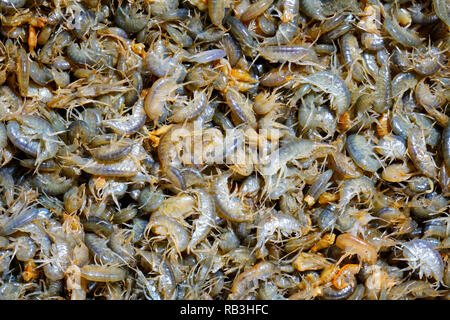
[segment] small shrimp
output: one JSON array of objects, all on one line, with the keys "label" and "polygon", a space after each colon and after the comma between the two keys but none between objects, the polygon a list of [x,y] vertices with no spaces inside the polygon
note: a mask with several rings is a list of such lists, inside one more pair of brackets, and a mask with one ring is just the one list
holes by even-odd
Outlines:
[{"label": "small shrimp", "polygon": [[264,246],[270,239],[273,235],[277,231],[285,235],[295,234],[301,236],[307,231],[300,221],[291,216],[287,214],[281,213],[277,213],[266,216],[265,218],[261,219],[257,226],[257,233],[256,235],[257,243],[254,247],[261,251],[260,256],[267,255],[267,249],[264,248]]},{"label": "small shrimp", "polygon": [[31,238],[28,236],[21,236],[14,238],[14,239],[10,245],[14,250],[15,254],[15,257],[20,261],[28,261],[32,260],[38,250],[38,248]]},{"label": "small shrimp", "polygon": [[384,39],[380,35],[373,33],[368,33],[366,32],[361,34],[361,42],[365,48],[376,51],[381,50],[385,45]]},{"label": "small shrimp", "polygon": [[225,50],[219,49],[213,49],[211,50],[203,51],[199,53],[190,56],[185,59],[190,62],[195,62],[200,64],[209,63],[213,61],[219,60],[226,56],[227,54]]},{"label": "small shrimp", "polygon": [[227,104],[236,116],[242,121],[249,124],[252,128],[256,128],[257,126],[256,118],[252,107],[248,101],[234,88],[229,88],[226,93],[225,96]]},{"label": "small shrimp", "polygon": [[108,177],[130,177],[138,175],[139,170],[134,159],[130,156],[126,156],[123,160],[117,162],[111,163],[102,163],[97,161],[93,159],[85,158],[73,154],[69,160],[74,163],[78,166],[84,171],[90,174]]},{"label": "small shrimp", "polygon": [[234,279],[230,294],[228,297],[229,300],[234,300],[243,299],[248,292],[250,285],[258,280],[264,280],[268,278],[274,274],[277,269],[273,263],[264,261],[257,264],[245,271],[241,273]]},{"label": "small shrimp", "polygon": [[114,232],[114,226],[108,221],[104,219],[95,216],[91,216],[82,222],[84,229],[85,230],[89,232],[93,232],[100,236],[103,235],[108,237],[109,236]]},{"label": "small shrimp", "polygon": [[103,126],[110,128],[116,133],[124,135],[130,135],[135,133],[143,127],[147,119],[147,115],[144,106],[143,98],[139,98],[137,102],[133,105],[131,114],[119,119],[115,119],[105,120],[102,122]]},{"label": "small shrimp", "polygon": [[242,56],[242,51],[240,47],[233,38],[229,35],[225,35],[222,40],[223,45],[226,52],[227,58],[231,66],[235,66],[241,58]]},{"label": "small shrimp", "polygon": [[36,62],[34,61],[30,61],[30,72],[29,70],[30,77],[33,81],[42,86],[46,85],[53,80],[53,76],[51,72],[48,68],[42,67]]},{"label": "small shrimp", "polygon": [[349,298],[354,292],[356,287],[356,283],[355,285],[350,285],[340,290],[335,289],[333,286],[329,286],[323,289],[323,295],[324,299],[329,300],[343,300]]},{"label": "small shrimp", "polygon": [[280,168],[282,168],[290,161],[298,159],[315,158],[324,157],[337,149],[334,146],[329,144],[317,142],[305,139],[296,139],[286,144],[286,145],[275,150],[265,158],[259,168],[261,173],[265,176],[276,174]]},{"label": "small shrimp", "polygon": [[240,44],[244,53],[252,57],[256,56],[257,51],[256,48],[258,47],[256,41],[252,37],[249,32],[247,28],[236,17],[232,16],[228,16],[225,20],[226,23],[230,29],[230,32],[234,39],[236,39]]},{"label": "small shrimp", "polygon": [[130,140],[121,140],[116,143],[112,143],[108,145],[101,146],[90,151],[94,159],[101,162],[109,163],[119,161],[121,160],[131,152],[133,146]]},{"label": "small shrimp", "polygon": [[371,244],[349,233],[339,235],[336,239],[336,246],[345,251],[347,253],[343,257],[346,255],[351,255],[356,254],[359,258],[361,262],[366,262],[370,264],[375,264],[377,257],[377,251],[375,247]]},{"label": "small shrimp", "polygon": [[291,265],[298,271],[302,272],[304,271],[319,270],[323,269],[332,265],[325,257],[320,254],[312,253],[300,252]]},{"label": "small shrimp", "polygon": [[376,172],[382,166],[380,161],[373,151],[373,147],[371,145],[364,136],[355,134],[348,136],[346,143],[346,148],[349,154],[358,166],[364,170],[371,172]]},{"label": "small shrimp", "polygon": [[133,235],[127,230],[118,230],[114,231],[111,235],[109,239],[108,245],[116,254],[120,256],[121,260],[125,263],[131,263],[134,259],[135,250],[133,246],[132,239]]},{"label": "small shrimp", "polygon": [[433,156],[427,150],[424,136],[421,131],[412,131],[409,136],[408,141],[408,152],[416,168],[428,177],[433,178],[437,177],[437,167],[434,160]]},{"label": "small shrimp", "polygon": [[99,282],[115,282],[124,280],[126,276],[126,271],[122,268],[111,266],[89,265],[85,265],[80,268],[81,276],[85,279],[90,281]]},{"label": "small shrimp", "polygon": [[225,5],[226,1],[224,0],[211,0],[209,1],[208,2],[208,11],[211,22],[216,26],[217,26],[221,27],[225,16]]},{"label": "small shrimp", "polygon": [[402,182],[408,180],[412,175],[411,170],[407,165],[403,164],[394,164],[384,168],[383,172],[381,176],[383,180],[390,182]]},{"label": "small shrimp", "polygon": [[256,33],[260,34],[261,33],[266,36],[273,36],[276,32],[277,30],[275,22],[264,15],[259,15],[261,16],[257,17],[256,22],[258,32]]},{"label": "small shrimp", "polygon": [[264,13],[272,4],[275,0],[258,0],[249,6],[240,17],[240,21],[246,22],[256,18],[260,15]]},{"label": "small shrimp", "polygon": [[331,155],[330,160],[333,167],[333,170],[345,179],[357,178],[361,176],[361,174],[358,169],[350,158],[339,152],[332,152]]},{"label": "small shrimp", "polygon": [[333,170],[328,170],[321,174],[320,174],[311,186],[308,191],[304,199],[308,204],[310,208],[319,198],[322,193],[326,190],[329,185],[328,183],[330,180],[333,174]]},{"label": "small shrimp", "polygon": [[392,83],[392,96],[394,100],[397,100],[401,98],[406,91],[415,89],[418,82],[418,81],[417,77],[412,73],[409,72],[405,73],[399,73],[393,78]]},{"label": "small shrimp", "polygon": [[301,65],[318,65],[318,59],[314,49],[302,46],[297,46],[279,45],[277,46],[269,46],[261,47],[259,51],[260,55],[267,60],[271,62],[289,63],[293,63]]},{"label": "small shrimp", "polygon": [[36,175],[33,179],[33,183],[35,187],[37,187],[40,191],[45,193],[49,195],[60,195],[66,193],[73,185],[73,179],[68,178],[61,176],[57,173],[53,174],[40,174]]},{"label": "small shrimp", "polygon": [[401,245],[403,249],[403,254],[410,267],[414,270],[419,269],[419,278],[426,277],[432,277],[439,282],[443,282],[444,267],[444,263],[438,251],[437,251],[425,240],[419,239],[415,239],[404,243]]},{"label": "small shrimp", "polygon": [[150,119],[156,121],[164,114],[166,101],[170,99],[171,94],[176,90],[177,86],[174,78],[170,77],[161,78],[154,82],[147,94],[144,101],[144,108],[147,115]]},{"label": "small shrimp", "polygon": [[263,75],[260,79],[260,85],[267,87],[276,87],[281,86],[285,84],[291,79],[292,79],[291,73],[287,67],[283,68],[275,68],[269,71]]},{"label": "small shrimp", "polygon": [[336,123],[335,118],[332,112],[326,107],[322,106],[316,107],[314,102],[309,100],[309,96],[305,99],[305,103],[300,107],[298,114],[298,118],[299,124],[303,129],[307,129],[311,130],[320,129],[328,135],[325,137],[331,136],[335,133],[336,129]]},{"label": "small shrimp", "polygon": [[189,121],[197,117],[205,108],[208,102],[208,94],[204,91],[200,92],[195,90],[193,99],[180,108],[174,111],[171,117],[171,120],[177,123],[182,122]]},{"label": "small shrimp", "polygon": [[193,222],[193,228],[194,228],[188,247],[188,251],[193,251],[197,244],[204,240],[207,237],[211,230],[215,225],[216,215],[213,197],[206,190],[198,189],[194,191],[197,195],[198,199],[198,203],[197,207],[200,214],[199,218]]},{"label": "small shrimp", "polygon": [[299,14],[300,2],[299,0],[284,0],[283,3],[283,9],[282,22],[284,23],[293,21]]},{"label": "small shrimp", "polygon": [[439,48],[433,46],[425,49],[421,48],[413,55],[413,59],[414,69],[419,74],[427,76],[431,75],[437,72],[444,64],[445,56]]},{"label": "small shrimp", "polygon": [[[299,29],[298,24],[299,19],[298,15],[295,15],[292,21],[288,21],[280,23],[278,27],[274,36],[269,38],[265,38],[263,42],[264,45],[281,45],[288,44],[294,37]],[[264,17],[263,15],[259,18]]]},{"label": "small shrimp", "polygon": [[400,26],[396,18],[397,17],[392,17],[387,14],[384,18],[384,27],[389,34],[398,42],[403,45],[407,47],[419,47],[422,43],[422,39],[418,36],[417,32],[413,30],[409,30]]},{"label": "small shrimp", "polygon": [[152,232],[158,235],[166,236],[174,245],[177,252],[181,252],[187,249],[190,239],[190,235],[183,226],[174,219],[170,217],[159,214],[154,213],[151,217],[148,224],[147,228],[151,228]]},{"label": "small shrimp", "polygon": [[443,113],[436,109],[446,102],[445,97],[441,93],[437,92],[434,95],[430,90],[429,84],[425,83],[426,77],[417,84],[415,91],[415,96],[420,105],[424,108],[427,113],[431,116],[444,128],[449,122],[449,116]]},{"label": "small shrimp", "polygon": [[179,152],[177,146],[180,140],[180,131],[186,132],[181,124],[178,124],[171,127],[162,137],[159,144],[158,149],[158,157],[161,162],[162,170],[172,184],[176,187],[182,189],[186,189],[186,182],[184,176],[181,172],[182,164]]},{"label": "small shrimp", "polygon": [[28,92],[29,81],[30,75],[30,61],[28,56],[25,50],[21,47],[19,50],[17,57],[16,66],[17,82],[18,80],[19,89],[22,96],[26,96]]},{"label": "small shrimp", "polygon": [[322,21],[326,19],[323,11],[324,11],[322,7],[323,5],[322,1],[318,0],[300,0],[300,1],[299,5],[301,10],[308,16],[312,18],[317,20]]},{"label": "small shrimp", "polygon": [[142,16],[138,16],[137,14],[130,4],[129,2],[125,4],[127,5],[121,6],[117,9],[115,17],[115,21],[119,27],[130,33],[136,33],[145,28],[148,22],[146,18]]},{"label": "small shrimp", "polygon": [[341,41],[341,46],[342,54],[346,66],[351,73],[354,79],[358,81],[362,81],[364,77],[364,73],[363,68],[361,63],[362,59],[360,52],[361,51],[359,47],[357,38],[351,34],[346,34]]},{"label": "small shrimp", "polygon": [[214,200],[216,205],[224,217],[226,219],[231,221],[240,222],[250,221],[253,219],[253,215],[246,207],[243,202],[232,194],[231,195],[228,186],[228,178],[231,176],[232,172],[227,172],[216,179],[213,186],[214,194]]},{"label": "small shrimp", "polygon": [[118,259],[117,254],[114,253],[107,245],[108,240],[100,237],[92,233],[85,233],[85,244],[89,249],[91,253],[99,259],[102,263],[109,264],[117,263]]},{"label": "small shrimp", "polygon": [[0,235],[4,236],[9,235],[15,232],[20,228],[32,221],[37,219],[39,215],[43,214],[43,212],[47,212],[49,210],[42,208],[39,209],[35,208],[30,208],[21,211],[21,212],[10,217],[6,223],[1,227],[0,231]]},{"label": "small shrimp", "polygon": [[354,278],[356,273],[357,275],[360,270],[360,266],[355,264],[346,264],[339,270],[337,274],[334,275],[332,280],[334,287],[338,289],[339,290],[341,290],[345,288],[350,285],[355,285],[355,280]]},{"label": "small shrimp", "polygon": [[376,86],[375,97],[373,101],[374,110],[379,113],[386,112],[392,106],[392,101],[391,76],[389,62],[388,60],[387,62],[383,64],[379,70],[378,75],[375,77],[376,81]]},{"label": "small shrimp", "polygon": [[365,197],[370,199],[373,195],[375,190],[374,183],[369,178],[365,176],[361,176],[361,177],[350,179],[345,180],[341,189],[339,206],[343,211],[350,201],[352,199],[356,196],[360,196],[361,195]]},{"label": "small shrimp", "polygon": [[350,104],[350,92],[346,84],[337,76],[332,73],[325,71],[320,71],[310,75],[303,79],[300,79],[301,82],[307,83],[318,88],[322,91],[331,95],[332,97],[332,101],[331,106],[337,110],[337,115],[340,116],[349,108]]}]

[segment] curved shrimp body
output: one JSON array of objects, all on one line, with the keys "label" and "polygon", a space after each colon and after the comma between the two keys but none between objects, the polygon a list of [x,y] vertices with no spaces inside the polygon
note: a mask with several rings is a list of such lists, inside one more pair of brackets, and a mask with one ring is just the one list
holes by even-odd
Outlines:
[{"label": "curved shrimp body", "polygon": [[354,79],[358,81],[362,81],[364,76],[364,72],[361,64],[362,60],[359,47],[357,38],[351,34],[346,34],[342,39],[342,54],[344,58],[345,63],[348,69],[352,71],[352,75]]},{"label": "curved shrimp body", "polygon": [[303,12],[310,17],[317,20],[321,21],[325,20],[325,16],[322,7],[322,1],[320,0],[300,0],[300,7]]},{"label": "curved shrimp body", "polygon": [[349,233],[339,235],[336,239],[336,246],[343,250],[349,254],[356,254],[362,262],[366,262],[371,264],[375,264],[377,257],[377,251],[375,247],[371,244]]},{"label": "curved shrimp body", "polygon": [[412,30],[408,30],[400,26],[396,18],[386,15],[384,18],[384,27],[391,36],[398,42],[403,45],[407,47],[419,47],[422,43],[422,39],[418,36],[416,32]]},{"label": "curved shrimp body", "polygon": [[442,282],[443,278],[444,270],[444,264],[439,252],[434,249],[426,240],[419,239],[415,239],[408,242],[402,244],[403,249],[403,253],[409,265],[413,269],[419,269],[419,274],[420,278],[424,277],[432,277],[439,282]]},{"label": "curved shrimp body", "polygon": [[115,18],[115,23],[126,31],[132,33],[136,33],[145,28],[147,22],[144,17],[137,17],[132,14],[130,5],[126,5],[124,6],[120,6],[117,10]]},{"label": "curved shrimp body", "polygon": [[318,88],[322,91],[331,95],[332,97],[332,101],[331,105],[336,109],[338,117],[340,116],[349,108],[350,104],[350,92],[346,84],[337,76],[329,72],[325,71],[320,71],[306,77],[306,78],[300,80],[301,82],[305,82],[314,86]]},{"label": "curved shrimp body", "polygon": [[161,78],[154,82],[151,88],[145,98],[144,103],[144,108],[147,115],[150,119],[156,121],[164,114],[165,110],[165,106],[166,102],[170,95],[176,88],[176,83],[175,79],[170,77]]},{"label": "curved shrimp body", "polygon": [[369,143],[364,136],[355,134],[348,136],[346,144],[346,148],[349,154],[358,166],[365,170],[370,172],[374,172],[381,168],[381,164],[380,161],[373,151],[373,147]]},{"label": "curved shrimp body", "polygon": [[256,236],[257,240],[256,248],[262,249],[265,244],[270,238],[277,230],[286,235],[294,233],[298,234],[300,237],[303,233],[303,229],[302,225],[299,220],[295,219],[294,217],[287,214],[281,213],[277,213],[269,215],[258,223]]},{"label": "curved shrimp body", "polygon": [[345,180],[341,190],[340,201],[339,206],[341,207],[342,211],[354,196],[364,195],[369,198],[374,194],[374,185],[372,181],[365,176],[362,176],[357,178]]},{"label": "curved shrimp body", "polygon": [[84,171],[90,174],[95,175],[99,175],[107,177],[132,177],[138,175],[139,169],[136,164],[136,160],[130,156],[126,156],[123,160],[117,162],[109,163],[105,163],[99,162],[93,159],[83,158],[77,155],[71,155],[70,161],[74,162],[78,166]]},{"label": "curved shrimp body", "polygon": [[415,91],[415,96],[420,105],[424,108],[426,112],[436,120],[441,126],[445,127],[449,121],[449,116],[439,111],[438,108],[446,102],[446,98],[439,93],[433,94],[430,90],[429,86],[425,82],[426,78],[425,78],[418,82]]},{"label": "curved shrimp body", "polygon": [[[17,118],[17,121],[9,121],[7,125],[7,135],[11,142],[19,149],[35,157],[36,157],[38,163],[54,157],[58,150],[58,140],[55,132],[52,126],[45,120],[41,118],[33,116],[26,115]],[[33,141],[37,139],[40,141]]]},{"label": "curved shrimp body", "polygon": [[233,284],[231,289],[231,293],[228,297],[229,300],[238,300],[244,298],[251,284],[258,280],[264,280],[268,278],[274,274],[276,270],[275,265],[270,262],[263,261],[259,263],[245,271],[241,273],[234,279]]},{"label": "curved shrimp body", "polygon": [[431,154],[427,150],[424,135],[419,131],[413,130],[410,134],[408,140],[408,151],[411,158],[415,166],[419,170],[424,174],[431,178],[437,177],[437,167]]},{"label": "curved shrimp body", "polygon": [[132,114],[122,118],[118,119],[104,120],[103,122],[103,126],[110,128],[116,133],[123,135],[130,135],[135,133],[143,127],[147,119],[147,115],[144,109],[143,99],[139,98],[137,102],[134,105],[132,109]]},{"label": "curved shrimp body", "polygon": [[232,172],[227,172],[215,180],[213,186],[214,196],[214,200],[217,207],[225,219],[236,222],[244,222],[253,220],[253,215],[249,211],[241,200],[230,193],[228,186],[228,178],[231,176]]},{"label": "curved shrimp body", "polygon": [[423,9],[423,5],[419,4],[417,4],[408,9],[411,14],[411,18],[414,23],[417,23],[423,25],[427,25],[435,23],[439,18],[438,17],[435,13],[427,14],[422,13],[421,10]]},{"label": "curved shrimp body", "polygon": [[195,248],[195,246],[206,238],[215,224],[216,215],[214,199],[213,198],[208,191],[202,189],[198,189],[194,191],[197,195],[198,199],[198,203],[197,207],[200,214],[199,218],[195,220],[193,224],[194,230],[192,233],[191,239],[188,246],[188,250],[191,251]]},{"label": "curved shrimp body", "polygon": [[244,122],[249,124],[252,128],[256,128],[257,124],[256,117],[253,111],[253,108],[235,88],[231,88],[226,92],[225,96],[227,104],[240,120]]},{"label": "curved shrimp body", "polygon": [[333,287],[334,286],[329,286],[323,289],[323,297],[327,300],[343,300],[348,298],[352,295],[355,290],[355,286],[349,285],[339,290]]},{"label": "curved shrimp body", "polygon": [[91,153],[94,159],[101,162],[109,163],[119,161],[129,154],[131,151],[133,146],[131,141],[120,141],[116,143],[112,143],[108,145],[101,146],[95,149],[91,150]]},{"label": "curved shrimp body", "polygon": [[38,217],[42,212],[47,210],[43,208],[39,209],[35,208],[30,208],[25,210],[24,210],[17,214],[11,217],[7,222],[7,223],[2,226],[0,230],[0,235],[4,236],[9,235],[13,233],[23,226],[32,221],[38,218]]},{"label": "curved shrimp body", "polygon": [[187,249],[190,239],[189,234],[185,228],[173,218],[159,214],[152,214],[148,226],[155,234],[160,235],[167,236],[169,240],[173,243],[178,253]]},{"label": "curved shrimp body", "polygon": [[201,92],[195,91],[193,100],[189,102],[186,106],[175,111],[174,112],[171,118],[173,121],[177,123],[191,120],[197,117],[204,110],[206,106],[208,101],[208,97],[205,91]]},{"label": "curved shrimp body", "polygon": [[290,161],[297,159],[313,158],[322,157],[336,150],[334,146],[327,144],[304,139],[297,139],[274,151],[263,160],[263,165],[259,168],[261,173],[265,176],[272,175],[278,172],[278,170],[286,165]]},{"label": "curved shrimp body", "polygon": [[40,145],[38,141],[33,141],[27,137],[24,136],[20,128],[20,124],[16,121],[9,121],[7,125],[7,133],[8,137],[12,144],[22,151],[32,156],[37,157],[39,151]]},{"label": "curved shrimp body", "polygon": [[[66,52],[70,60],[77,64],[83,65],[87,65],[93,67],[102,63],[102,59],[101,50],[95,40],[90,39],[87,43],[79,45],[75,43],[68,44]],[[87,47],[90,46],[90,48]]]},{"label": "curved shrimp body", "polygon": [[85,243],[93,255],[99,259],[102,263],[109,264],[117,263],[119,259],[118,258],[117,254],[114,253],[107,245],[108,240],[100,237],[92,233],[85,233]]},{"label": "curved shrimp body", "polygon": [[325,132],[330,136],[335,133],[336,129],[336,123],[335,118],[331,111],[327,108],[322,106],[316,107],[314,103],[309,103],[305,100],[305,104],[300,107],[298,114],[298,119],[300,126],[304,129],[321,129]]},{"label": "curved shrimp body", "polygon": [[179,141],[181,132],[177,130],[182,130],[183,126],[180,124],[171,127],[163,136],[160,141],[158,148],[158,157],[161,162],[162,170],[172,184],[176,187],[182,189],[186,189],[186,182],[183,175],[180,170],[182,166],[181,160],[177,148],[177,144]]}]

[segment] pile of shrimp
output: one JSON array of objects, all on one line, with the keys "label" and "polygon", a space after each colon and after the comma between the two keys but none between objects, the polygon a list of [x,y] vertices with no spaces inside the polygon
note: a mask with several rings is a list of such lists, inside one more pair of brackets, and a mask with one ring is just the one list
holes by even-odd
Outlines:
[{"label": "pile of shrimp", "polygon": [[0,299],[168,299],[263,300],[284,299],[450,299],[449,233],[450,157],[449,86],[450,8],[447,0],[150,0],[66,0],[62,1],[0,0]]}]

